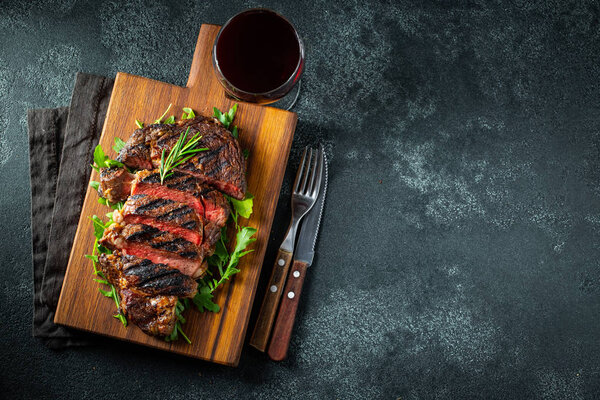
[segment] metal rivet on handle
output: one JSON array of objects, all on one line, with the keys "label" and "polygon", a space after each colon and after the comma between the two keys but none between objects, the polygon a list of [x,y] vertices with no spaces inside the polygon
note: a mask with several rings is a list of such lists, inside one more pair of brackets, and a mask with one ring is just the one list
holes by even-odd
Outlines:
[{"label": "metal rivet on handle", "polygon": [[297,278],[300,276],[300,272],[298,271],[294,271],[293,274],[294,277]]},{"label": "metal rivet on handle", "polygon": [[293,299],[295,295],[295,293],[293,292],[289,292],[288,294],[288,298]]},{"label": "metal rivet on handle", "polygon": [[270,288],[271,293],[272,292],[276,292],[277,291],[277,287],[276,285],[272,285]]},{"label": "metal rivet on handle", "polygon": [[278,265],[280,266],[284,266],[285,264],[285,260],[283,259],[279,259],[278,261]]}]

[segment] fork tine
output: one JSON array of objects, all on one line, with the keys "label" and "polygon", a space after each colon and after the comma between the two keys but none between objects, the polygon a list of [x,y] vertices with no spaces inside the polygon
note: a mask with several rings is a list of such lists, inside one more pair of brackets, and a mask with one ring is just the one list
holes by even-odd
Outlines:
[{"label": "fork tine", "polygon": [[315,168],[316,172],[316,181],[313,186],[312,188],[311,197],[312,197],[316,198],[319,192],[321,184],[322,178],[322,171],[324,167],[325,162],[324,157],[324,150],[322,146],[323,145],[319,145],[318,162],[319,160],[318,167],[319,168]]},{"label": "fork tine", "polygon": [[304,194],[306,191],[308,177],[311,171],[311,165],[313,154],[313,150],[311,147],[309,150],[309,154],[307,158],[306,168],[303,175],[302,184],[299,190],[299,192]]},{"label": "fork tine", "polygon": [[298,192],[299,185],[303,174],[303,170],[306,162],[306,159],[308,147],[307,145],[304,150],[300,166],[296,175],[296,176],[293,188],[293,192]]},{"label": "fork tine", "polygon": [[311,194],[314,190],[315,180],[318,172],[317,172],[320,161],[320,149],[316,150],[315,151],[315,155],[314,160],[312,163],[312,167],[310,183],[306,190],[305,194],[310,196]]}]

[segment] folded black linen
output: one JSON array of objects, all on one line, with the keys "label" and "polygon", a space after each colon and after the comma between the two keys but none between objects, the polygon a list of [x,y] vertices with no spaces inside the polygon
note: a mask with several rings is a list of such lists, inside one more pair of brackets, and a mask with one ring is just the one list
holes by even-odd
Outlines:
[{"label": "folded black linen", "polygon": [[28,121],[30,154],[32,241],[34,290],[34,308],[33,335],[42,339],[48,347],[56,349],[90,343],[90,338],[83,333],[54,324],[53,320],[65,272],[90,174],[93,151],[99,140],[114,83],[113,79],[100,76],[78,73],[76,77],[70,107],[64,108],[28,110]]}]

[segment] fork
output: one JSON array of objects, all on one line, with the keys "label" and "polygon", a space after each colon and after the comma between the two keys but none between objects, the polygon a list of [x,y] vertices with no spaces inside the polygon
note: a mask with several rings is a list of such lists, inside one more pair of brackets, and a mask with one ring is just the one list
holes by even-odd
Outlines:
[{"label": "fork", "polygon": [[259,313],[257,321],[249,344],[264,352],[267,345],[281,296],[282,290],[287,277],[292,258],[297,230],[301,220],[315,204],[320,189],[321,179],[316,175],[322,161],[318,151],[307,146],[304,150],[301,162],[295,179],[291,201],[292,217],[286,236],[279,248],[275,263]]}]

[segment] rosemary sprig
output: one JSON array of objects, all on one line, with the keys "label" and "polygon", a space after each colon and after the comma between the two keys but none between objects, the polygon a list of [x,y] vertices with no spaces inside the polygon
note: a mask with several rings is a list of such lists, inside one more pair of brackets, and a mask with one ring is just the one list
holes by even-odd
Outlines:
[{"label": "rosemary sprig", "polygon": [[202,136],[198,133],[197,133],[186,143],[187,136],[190,128],[188,127],[186,131],[181,134],[177,142],[165,158],[165,149],[163,149],[159,169],[161,180],[161,184],[163,184],[166,178],[172,175],[173,169],[187,161],[197,153],[201,151],[205,151],[209,148],[195,148]]}]

